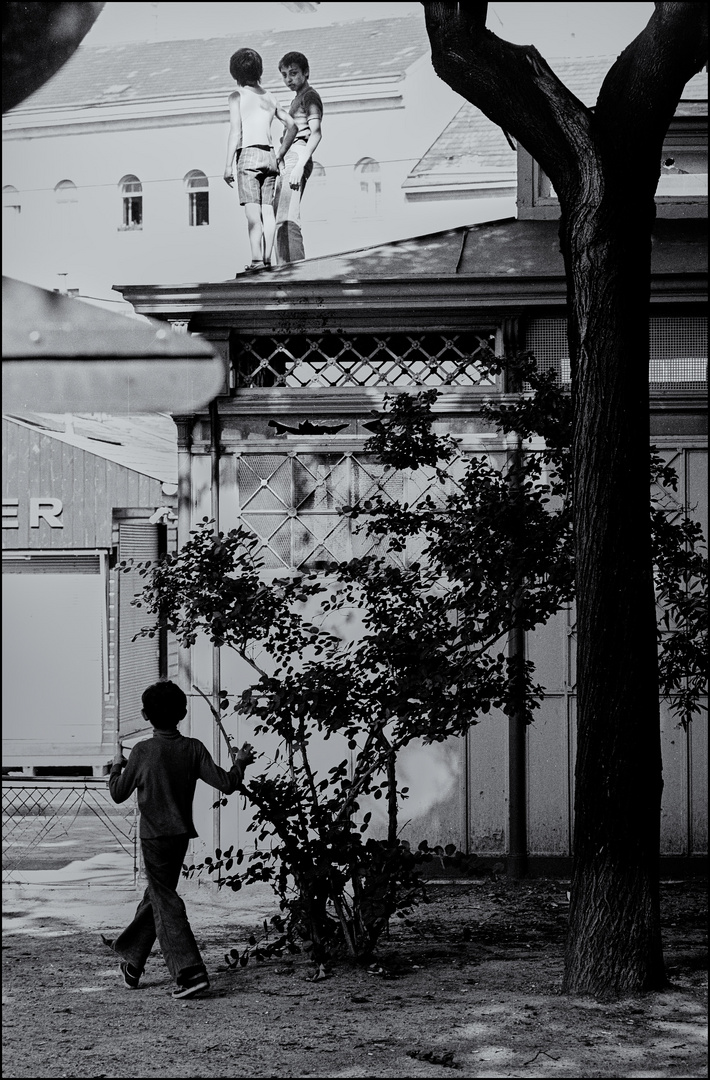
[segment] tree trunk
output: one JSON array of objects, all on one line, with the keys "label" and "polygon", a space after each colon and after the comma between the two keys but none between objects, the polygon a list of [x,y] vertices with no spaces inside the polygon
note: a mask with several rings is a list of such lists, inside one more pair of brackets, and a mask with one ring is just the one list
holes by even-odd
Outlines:
[{"label": "tree trunk", "polygon": [[653,199],[617,189],[611,197],[591,162],[584,189],[573,201],[574,211],[562,214],[561,237],[568,277],[570,340],[575,400],[573,437],[578,653],[578,736],[575,801],[574,862],[564,987],[565,992],[603,995],[660,988],[665,983],[660,930],[658,867],[662,781],[656,627],[650,539],[648,341],[650,281],[650,239],[654,210]]},{"label": "tree trunk", "polygon": [[386,764],[386,772],[388,784],[387,794],[388,812],[388,843],[392,846],[396,846],[398,839],[398,805],[396,781],[396,752],[391,750],[387,755]]},{"label": "tree trunk", "polygon": [[561,202],[561,247],[566,265],[574,404],[575,529],[577,566],[579,734],[576,770],[574,864],[570,924],[564,985],[566,992],[604,994],[658,987],[664,983],[658,896],[658,864],[662,781],[655,612],[652,575],[649,510],[648,320],[650,301],[650,243],[663,139],[687,80],[707,62],[707,6],[696,3],[657,2],[648,25],[617,59],[604,80],[593,112],[568,91],[534,47],[511,45],[486,29],[487,4],[426,0],[424,7],[435,70],[449,85],[522,143],[550,177]]}]

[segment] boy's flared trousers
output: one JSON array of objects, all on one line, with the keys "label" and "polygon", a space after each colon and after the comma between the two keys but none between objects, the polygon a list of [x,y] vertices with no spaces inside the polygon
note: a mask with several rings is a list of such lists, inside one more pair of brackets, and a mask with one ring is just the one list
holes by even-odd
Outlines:
[{"label": "boy's flared trousers", "polygon": [[275,263],[280,265],[305,259],[305,251],[300,220],[300,208],[307,181],[313,169],[312,160],[307,163],[300,186],[296,190],[290,187],[289,181],[292,170],[301,159],[302,148],[294,144],[288,152],[284,162],[284,168],[276,183],[275,204],[276,211],[275,216],[276,225],[275,238]]},{"label": "boy's flared trousers", "polygon": [[189,922],[184,903],[176,891],[189,842],[189,835],[182,835],[141,839],[144,869],[147,881],[147,887],[132,922],[113,942],[113,950],[141,972],[157,938],[164,960],[174,980],[178,982],[205,968]]}]

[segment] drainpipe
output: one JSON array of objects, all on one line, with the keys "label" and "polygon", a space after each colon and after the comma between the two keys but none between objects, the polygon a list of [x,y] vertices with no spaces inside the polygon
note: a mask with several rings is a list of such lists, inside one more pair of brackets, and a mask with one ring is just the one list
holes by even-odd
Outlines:
[{"label": "drainpipe", "polygon": [[[508,777],[509,783],[507,876],[513,880],[519,880],[527,874],[527,781],[526,726],[522,699],[519,693],[518,699],[508,720]],[[522,598],[522,585],[513,600],[514,613],[513,624],[508,636],[508,656],[510,664],[510,673],[515,683],[522,688],[525,662],[525,630],[516,624],[515,611]],[[503,330],[505,352],[510,356],[521,350],[521,327],[519,318],[505,319]],[[521,437],[517,434],[509,455],[510,483],[513,494],[518,489],[523,453]],[[506,370],[504,388],[507,393],[520,393],[522,389],[521,383]]]},{"label": "drainpipe", "polygon": [[[219,532],[220,510],[220,435],[218,405],[218,400],[214,399],[209,405],[210,427],[211,495],[211,516],[214,520],[214,530],[216,536]],[[219,715],[220,703],[219,693],[221,677],[220,648],[214,644],[212,652],[212,706]],[[221,847],[221,808],[219,804],[213,808],[213,840],[215,849]],[[219,765],[221,749],[219,727],[213,723],[213,758]],[[215,790],[215,799],[220,798],[220,793]]]},{"label": "drainpipe", "polygon": [[[186,543],[189,538],[192,521],[191,494],[191,451],[195,418],[191,415],[172,415],[178,430],[177,458],[178,464],[178,501],[177,546],[178,550]],[[179,646],[178,661],[181,685],[189,690],[192,682],[190,649]]]},{"label": "drainpipe", "polygon": [[[507,876],[516,880],[525,877],[527,870],[527,814],[526,725],[521,707],[517,705],[508,720],[508,736],[509,758],[508,763],[509,785],[508,840]],[[517,625],[511,629],[508,639],[508,654],[516,679],[522,676],[525,659],[525,631]]]}]

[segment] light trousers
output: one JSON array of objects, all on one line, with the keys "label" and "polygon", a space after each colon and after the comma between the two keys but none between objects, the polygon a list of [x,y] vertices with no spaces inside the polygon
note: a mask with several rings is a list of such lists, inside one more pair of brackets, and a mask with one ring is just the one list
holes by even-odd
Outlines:
[{"label": "light trousers", "polygon": [[302,160],[303,152],[303,145],[293,144],[289,150],[284,161],[284,167],[277,180],[275,196],[276,218],[275,247],[275,261],[277,265],[303,260],[305,253],[300,221],[301,204],[307,181],[313,167],[311,159],[306,165],[300,185],[296,189],[290,187],[290,177],[294,166]]}]

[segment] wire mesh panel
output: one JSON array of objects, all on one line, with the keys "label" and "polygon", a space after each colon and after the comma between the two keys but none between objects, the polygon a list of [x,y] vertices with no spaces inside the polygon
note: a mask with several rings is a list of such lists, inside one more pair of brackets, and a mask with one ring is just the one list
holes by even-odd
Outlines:
[{"label": "wire mesh panel", "polygon": [[707,387],[707,319],[696,317],[662,318],[655,317],[650,319],[650,382],[660,388],[693,389],[703,389]]},{"label": "wire mesh panel", "polygon": [[71,861],[89,860],[94,855],[120,851],[130,855],[134,885],[138,874],[137,832],[138,828],[138,813],[135,795],[119,806],[111,799],[106,781],[92,778],[67,780],[34,778],[26,779],[3,779],[2,802],[2,868],[3,882],[21,883],[28,871],[56,868],[58,854],[63,865]]},{"label": "wire mesh panel", "polygon": [[[261,540],[259,552],[267,569],[302,568],[319,563],[358,557],[380,550],[381,539],[366,536],[365,530],[339,513],[345,505],[357,506],[379,493],[392,500],[413,505],[428,496],[436,503],[456,484],[462,463],[460,458],[450,464],[445,487],[440,484],[433,470],[420,469],[408,476],[398,472],[388,472],[370,456],[344,452],[293,451],[286,453],[240,453],[237,462],[237,500],[241,522]],[[411,549],[401,555],[404,560],[415,557],[416,541],[412,541]]]},{"label": "wire mesh panel", "polygon": [[538,370],[542,371],[555,370],[563,383],[569,382],[571,377],[567,331],[567,320],[563,318],[536,318],[529,321],[526,334],[526,349],[532,352],[537,360]]},{"label": "wire mesh panel", "polygon": [[332,333],[313,335],[265,335],[239,336],[234,349],[236,385],[240,387],[286,386],[291,387],[460,386],[495,386],[495,379],[481,367],[482,349],[494,346],[496,333],[492,330],[479,333],[408,333],[343,335]]},{"label": "wire mesh panel", "polygon": [[[651,317],[649,328],[650,363],[649,380],[653,387],[659,389],[705,389],[707,385],[707,321],[703,318],[692,316],[676,317]],[[541,370],[556,369],[562,382],[569,382],[571,377],[567,333],[567,320],[560,318],[530,319],[526,337],[526,348],[533,352]]]}]

